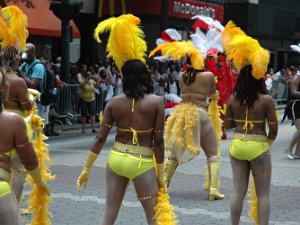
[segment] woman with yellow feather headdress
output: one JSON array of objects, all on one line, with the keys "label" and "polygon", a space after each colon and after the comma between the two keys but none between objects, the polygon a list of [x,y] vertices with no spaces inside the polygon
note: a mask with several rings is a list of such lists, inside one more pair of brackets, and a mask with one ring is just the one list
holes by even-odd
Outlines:
[{"label": "woman with yellow feather headdress", "polygon": [[[12,160],[18,155],[20,158],[25,168],[39,189],[45,191],[49,196],[50,191],[48,186],[42,178],[39,165],[31,140],[31,130],[25,123],[24,118],[14,113],[3,110],[2,105],[3,98],[7,95],[9,85],[1,68],[0,70],[0,137],[1,135],[0,144],[0,217],[1,225],[19,225],[23,224],[18,211],[18,205],[14,195],[12,192],[12,188],[10,183],[12,174],[11,173]],[[46,223],[38,223],[42,225]]]},{"label": "woman with yellow feather headdress", "polygon": [[[270,191],[271,165],[270,153],[269,149],[277,134],[278,128],[278,124],[273,99],[269,96],[265,85],[264,78],[269,60],[269,52],[259,45],[258,41],[246,35],[240,28],[236,27],[232,21],[229,21],[222,34],[223,46],[228,57],[240,72],[235,86],[233,95],[229,99],[225,117],[225,129],[235,128],[232,142],[230,148],[230,157],[233,174],[233,192],[231,198],[231,219],[232,225],[237,225],[239,224],[243,206],[243,200],[247,192],[250,172],[251,170],[254,180],[252,186],[250,195],[251,211],[249,215],[255,222],[255,224],[266,225],[269,223],[270,208],[270,201],[269,197]],[[266,131],[266,122],[268,123],[269,131]]]},{"label": "woman with yellow feather headdress", "polygon": [[[137,196],[143,207],[146,215],[147,223],[152,225],[159,224],[171,225],[176,224],[175,216],[169,203],[163,175],[164,149],[163,133],[164,125],[164,103],[162,98],[152,94],[153,88],[150,75],[144,59],[147,48],[144,38],[144,33],[138,25],[140,24],[140,19],[130,14],[126,14],[116,18],[112,17],[100,23],[95,30],[95,38],[100,43],[99,34],[107,30],[110,30],[107,48],[108,53],[114,60],[123,77],[123,90],[124,94],[112,98],[106,105],[101,125],[82,172],[77,181],[77,188],[80,191],[82,185],[86,186],[88,181],[89,172],[100,152],[105,142],[111,127],[115,122],[117,127],[117,133],[108,160],[106,176],[106,204],[103,216],[100,223],[101,225],[114,224],[127,187],[130,179],[132,180],[136,188]],[[155,167],[158,171],[156,176]]]},{"label": "woman with yellow feather headdress", "polygon": [[[27,23],[27,16],[17,7],[13,5],[4,8],[1,10],[3,18],[0,18],[0,31],[2,63],[5,73],[5,78],[9,85],[9,92],[4,101],[4,105],[5,111],[10,111],[24,117],[26,113],[31,115],[30,123],[26,123],[27,127],[28,139],[31,141],[31,129],[35,131],[34,148],[35,154],[30,153],[32,147],[31,142],[27,143],[23,146],[17,146],[17,153],[20,148],[29,156],[25,159],[22,155],[10,157],[10,162],[12,170],[12,177],[11,184],[14,195],[18,202],[21,200],[24,182],[28,172],[33,178],[29,177],[28,181],[32,186],[35,182],[37,185],[33,186],[28,199],[30,212],[33,214],[32,224],[38,224],[42,225],[51,224],[49,217],[48,206],[50,200],[49,196],[50,192],[48,187],[44,181],[53,179],[49,169],[51,162],[48,154],[47,147],[44,141],[46,137],[42,134],[43,123],[41,117],[34,115],[35,109],[35,98],[39,96],[39,92],[32,90],[30,95],[25,81],[17,76],[15,72],[19,68],[20,56],[20,52],[25,50],[26,40],[28,36]],[[28,210],[21,208],[19,213],[23,214],[28,213]],[[41,182],[44,188],[40,188],[41,185],[35,181]],[[34,169],[32,172],[28,171],[28,167]],[[31,147],[29,150],[25,150],[27,145]],[[10,221],[8,224],[17,224]],[[31,167],[31,165],[37,165],[37,167]],[[26,161],[25,170],[23,165]],[[14,129],[19,130],[14,125]],[[1,220],[1,224],[6,222]]]},{"label": "woman with yellow feather headdress", "polygon": [[[171,115],[167,120],[166,127],[165,143],[166,147],[171,153],[165,167],[165,179],[168,186],[171,178],[175,171],[178,164],[187,162],[197,156],[200,152],[200,148],[202,147],[207,157],[209,184],[208,200],[214,200],[223,199],[224,195],[218,192],[219,184],[219,166],[218,147],[213,125],[212,121],[209,117],[207,99],[209,95],[212,100],[210,111],[218,111],[218,93],[216,90],[216,85],[214,75],[210,72],[203,72],[204,62],[202,55],[190,42],[182,41],[162,44],[155,48],[150,54],[150,56],[154,55],[157,51],[161,51],[162,55],[166,55],[171,54],[172,59],[177,60],[187,57],[187,63],[184,71],[180,78],[181,95],[182,99],[181,104],[177,105]],[[218,115],[215,119],[219,119]],[[221,125],[221,120],[219,124]]]}]

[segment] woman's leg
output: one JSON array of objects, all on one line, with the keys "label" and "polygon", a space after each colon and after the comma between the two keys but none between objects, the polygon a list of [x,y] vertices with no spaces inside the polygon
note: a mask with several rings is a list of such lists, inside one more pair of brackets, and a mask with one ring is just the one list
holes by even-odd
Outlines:
[{"label": "woman's leg", "polygon": [[119,176],[111,170],[111,169],[108,164],[106,170],[106,203],[103,216],[102,217],[100,221],[100,225],[113,225],[116,219],[122,202],[128,185],[129,180],[127,178]]},{"label": "woman's leg", "polygon": [[238,225],[240,221],[240,217],[242,212],[243,206],[243,201],[245,196],[247,192],[249,180],[250,169],[250,165],[248,161],[237,160],[231,156],[230,155],[231,167],[232,165],[233,179],[233,189],[231,197],[231,224],[234,225]]},{"label": "woman's leg", "polygon": [[250,162],[251,168],[253,175],[255,183],[255,187],[258,200],[258,214],[259,224],[262,225],[266,225],[269,223],[270,209],[270,190],[271,172],[272,168],[271,161],[271,157],[269,152],[265,152],[260,156]]},{"label": "woman's leg", "polygon": [[210,119],[207,119],[206,122],[202,123],[201,128],[201,138],[200,136],[201,143],[200,143],[206,155],[207,159],[208,179],[207,181],[209,185],[208,194],[208,200],[213,201],[211,200],[216,200],[223,199],[224,195],[218,192],[220,181],[219,183],[220,164],[217,152],[218,147],[217,144],[216,136],[213,127],[213,125]]},{"label": "woman's leg", "polygon": [[[298,141],[300,137],[300,119],[295,119],[297,120],[293,120],[293,122],[295,125],[297,130],[292,137],[286,150],[287,153],[292,155],[293,153],[293,149],[295,145]],[[300,154],[300,152],[295,153],[298,154]]]},{"label": "woman's leg", "polygon": [[299,157],[300,157],[300,119],[297,119],[293,121],[296,127],[297,131],[296,131],[298,135],[297,134],[297,137],[295,132],[295,135],[293,136],[296,136],[296,145],[297,144],[295,153],[294,154]]},{"label": "woman's leg", "polygon": [[158,191],[157,179],[156,174],[154,169],[152,169],[140,175],[134,179],[133,180],[135,187],[137,195],[144,209],[146,216],[148,225],[155,225],[155,222],[153,218],[154,216],[154,206],[155,208],[157,197],[156,199],[156,194]]},{"label": "woman's leg", "polygon": [[12,193],[4,196],[0,197],[0,224],[3,225],[21,225],[21,218],[18,212],[18,208],[16,200]]},{"label": "woman's leg", "polygon": [[201,138],[200,136],[201,143],[200,143],[206,155],[208,162],[210,161],[213,156],[217,156],[217,151],[218,149],[216,137],[214,130],[213,125],[210,119],[207,119],[206,122],[202,123],[201,128]]}]

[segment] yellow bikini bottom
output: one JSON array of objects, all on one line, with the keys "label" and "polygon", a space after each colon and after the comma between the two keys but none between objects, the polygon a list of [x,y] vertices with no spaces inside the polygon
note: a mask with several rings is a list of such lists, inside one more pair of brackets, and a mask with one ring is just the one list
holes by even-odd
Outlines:
[{"label": "yellow bikini bottom", "polygon": [[230,154],[235,158],[239,160],[245,160],[250,161],[256,158],[262,154],[270,148],[270,145],[269,145],[267,136],[261,135],[255,135],[245,134],[235,133],[230,147]]},{"label": "yellow bikini bottom", "polygon": [[4,181],[0,181],[0,198],[6,195],[11,193],[12,192],[11,189],[10,184],[8,182]]},{"label": "yellow bikini bottom", "polygon": [[[150,148],[140,147],[138,146],[126,145],[116,142],[113,146],[113,150],[111,150],[108,160],[108,165],[117,175],[125,177],[131,180],[153,168],[154,168],[154,163],[153,158],[143,158],[141,154],[144,153],[148,152],[148,153],[152,152],[153,155],[153,150]],[[134,156],[129,153],[139,154],[139,158],[138,156]],[[139,148],[141,151],[141,153],[138,153]]]}]

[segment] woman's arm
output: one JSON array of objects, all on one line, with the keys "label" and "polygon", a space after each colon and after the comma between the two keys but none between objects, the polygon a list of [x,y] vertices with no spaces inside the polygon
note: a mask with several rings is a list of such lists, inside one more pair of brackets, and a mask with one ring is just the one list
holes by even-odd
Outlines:
[{"label": "woman's arm", "polygon": [[37,168],[38,166],[38,161],[34,150],[29,135],[31,135],[31,133],[27,128],[23,118],[22,117],[18,117],[15,121],[15,129],[14,140],[16,148],[16,150],[22,163],[27,171],[31,171]]},{"label": "woman's arm", "polygon": [[158,164],[162,164],[164,161],[164,140],[163,136],[164,124],[164,101],[162,97],[157,97],[158,101],[157,113],[156,116],[154,126],[154,137],[153,135],[154,141],[154,152],[156,161]]},{"label": "woman's arm", "polygon": [[278,131],[278,121],[276,113],[275,105],[273,100],[272,97],[268,96],[265,97],[267,97],[266,104],[266,118],[268,122],[269,128],[268,139],[272,141],[274,141],[277,135]]},{"label": "woman's arm", "polygon": [[93,144],[90,151],[98,155],[100,152],[102,148],[105,143],[111,127],[113,125],[114,121],[112,117],[111,110],[111,102],[113,101],[109,101],[106,106],[104,111],[103,118],[100,128],[96,136]]},{"label": "woman's arm", "polygon": [[234,99],[233,95],[232,95],[229,100],[228,103],[226,110],[224,122],[224,125],[225,129],[229,129],[237,127],[236,126],[236,125],[234,121],[234,116],[232,108],[232,103]]},{"label": "woman's arm", "polygon": [[84,78],[79,82],[79,86],[80,88],[84,88],[84,87],[87,82],[88,81]]}]

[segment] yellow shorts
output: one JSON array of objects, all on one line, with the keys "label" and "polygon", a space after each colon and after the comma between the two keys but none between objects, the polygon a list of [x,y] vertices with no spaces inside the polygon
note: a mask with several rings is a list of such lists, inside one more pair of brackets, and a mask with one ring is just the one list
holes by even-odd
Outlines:
[{"label": "yellow shorts", "polygon": [[5,181],[0,181],[0,197],[2,197],[8,194],[12,193],[11,188],[9,183]]},{"label": "yellow shorts", "polygon": [[117,151],[111,150],[108,160],[108,165],[117,175],[125,177],[131,180],[151,169],[154,168],[154,162],[152,158],[147,159],[145,158],[141,158],[133,156],[130,154]]},{"label": "yellow shorts", "polygon": [[235,158],[239,160],[245,160],[250,161],[254,159],[262,154],[269,149],[270,145],[269,146],[268,140],[266,136],[258,135],[252,135],[244,134],[246,135],[239,134],[235,134],[232,141],[230,148],[230,154]]}]

